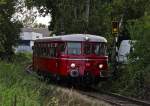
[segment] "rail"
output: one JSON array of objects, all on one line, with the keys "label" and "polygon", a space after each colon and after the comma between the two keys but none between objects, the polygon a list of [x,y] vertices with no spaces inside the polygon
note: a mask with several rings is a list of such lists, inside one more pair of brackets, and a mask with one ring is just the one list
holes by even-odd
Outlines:
[{"label": "rail", "polygon": [[89,97],[96,98],[94,99],[102,100],[106,102],[112,104],[110,105],[121,106],[150,106],[150,102],[142,100],[141,100],[134,98],[123,96],[119,94],[115,93],[108,92],[99,90],[100,89],[95,88],[91,88],[91,91],[76,90],[78,91],[76,92],[78,92]]},{"label": "rail", "polygon": [[[112,105],[119,106],[150,106],[150,102],[142,100],[141,100],[134,98],[123,96],[119,94],[115,93],[108,92],[99,90],[99,89],[94,87],[86,88],[75,87],[75,89],[74,90],[83,95],[85,95],[89,97],[91,97],[98,100],[102,100]],[[34,74],[34,72],[32,72],[32,68],[30,64],[25,70],[27,73],[35,75]]]}]

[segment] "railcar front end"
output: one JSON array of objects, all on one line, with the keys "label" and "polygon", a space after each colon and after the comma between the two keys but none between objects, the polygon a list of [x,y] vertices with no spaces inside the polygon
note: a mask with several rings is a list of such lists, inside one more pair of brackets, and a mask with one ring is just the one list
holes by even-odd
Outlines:
[{"label": "railcar front end", "polygon": [[65,48],[62,55],[62,53],[59,54],[61,54],[59,58],[59,64],[60,75],[62,76],[69,77],[75,79],[81,79],[84,81],[90,82],[91,81],[96,81],[100,79],[101,78],[107,78],[108,76],[108,58],[106,54],[106,43],[96,42],[66,42],[66,46],[64,46]]},{"label": "railcar front end", "polygon": [[108,57],[106,53],[107,46],[107,40],[103,37],[92,35],[78,34],[74,34],[72,35],[66,35],[62,36],[52,37],[48,39],[43,39],[35,41],[34,49],[33,50],[33,69],[43,73],[50,74],[56,76],[60,78],[79,79],[79,81],[81,81],[91,83],[96,82],[100,79],[103,78],[107,78],[109,73],[108,70]]}]

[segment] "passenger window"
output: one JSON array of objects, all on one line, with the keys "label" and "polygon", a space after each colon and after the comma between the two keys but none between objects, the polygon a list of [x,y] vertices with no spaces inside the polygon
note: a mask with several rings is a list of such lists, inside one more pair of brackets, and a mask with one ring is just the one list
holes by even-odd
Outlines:
[{"label": "passenger window", "polygon": [[102,43],[91,43],[87,44],[84,44],[84,54],[88,55],[92,54],[97,55],[105,55],[106,53],[106,45]]},{"label": "passenger window", "polygon": [[57,46],[59,47],[57,48],[59,53],[64,54],[65,54],[65,50],[66,46],[65,48],[65,43],[61,43]]},{"label": "passenger window", "polygon": [[74,43],[69,43],[67,44],[68,48],[68,54],[75,55],[80,55],[81,53],[81,43],[74,42],[76,43],[72,42]]},{"label": "passenger window", "polygon": [[91,46],[89,44],[85,44],[84,47],[84,52],[86,55],[91,54]]},{"label": "passenger window", "polygon": [[56,55],[55,56],[56,52],[56,47],[52,47],[51,50],[51,57],[55,57]]},{"label": "passenger window", "polygon": [[56,46],[58,46],[54,43],[50,43],[52,44],[49,44],[47,49],[47,53],[49,57],[56,57]]},{"label": "passenger window", "polygon": [[47,54],[46,47],[43,47],[43,56],[47,56]]}]

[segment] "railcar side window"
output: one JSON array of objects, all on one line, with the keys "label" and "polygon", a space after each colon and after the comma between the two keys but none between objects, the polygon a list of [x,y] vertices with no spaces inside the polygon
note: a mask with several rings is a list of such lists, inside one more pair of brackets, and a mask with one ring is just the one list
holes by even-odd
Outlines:
[{"label": "railcar side window", "polygon": [[90,54],[99,55],[105,55],[106,53],[106,45],[103,43],[85,43],[84,46],[84,54],[87,55],[92,55]]},{"label": "railcar side window", "polygon": [[84,47],[84,54],[88,55],[91,54],[91,48],[90,44],[85,44]]},{"label": "railcar side window", "polygon": [[58,50],[61,54],[65,54],[66,52],[66,47],[65,43],[60,43],[58,46]]},{"label": "railcar side window", "polygon": [[56,55],[56,47],[52,47],[50,50],[50,57],[55,57]]},{"label": "railcar side window", "polygon": [[81,53],[81,43],[75,42],[71,42],[67,43],[68,54],[75,55],[80,55]]},{"label": "railcar side window", "polygon": [[56,57],[56,50],[57,44],[55,43],[51,43],[49,44],[48,45],[47,52],[47,56],[52,57]]}]

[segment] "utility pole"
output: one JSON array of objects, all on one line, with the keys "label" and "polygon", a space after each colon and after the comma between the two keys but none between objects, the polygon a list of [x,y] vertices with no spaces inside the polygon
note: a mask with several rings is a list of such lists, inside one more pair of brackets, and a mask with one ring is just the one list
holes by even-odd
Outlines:
[{"label": "utility pole", "polygon": [[119,22],[117,21],[112,21],[112,35],[114,36],[113,47],[111,58],[111,60],[113,64],[114,67],[112,68],[114,68],[113,73],[116,78],[118,67],[117,61],[118,59],[118,43],[119,29]]},{"label": "utility pole", "polygon": [[65,11],[65,3],[62,1],[61,1],[58,6],[58,7],[60,11],[60,19],[59,17],[60,25],[60,34],[63,35],[64,35],[64,30],[65,32],[64,25],[64,16],[63,12]]},{"label": "utility pole", "polygon": [[86,0],[86,16],[85,14],[86,22],[86,30],[88,30],[89,18],[90,6],[90,0]]}]

